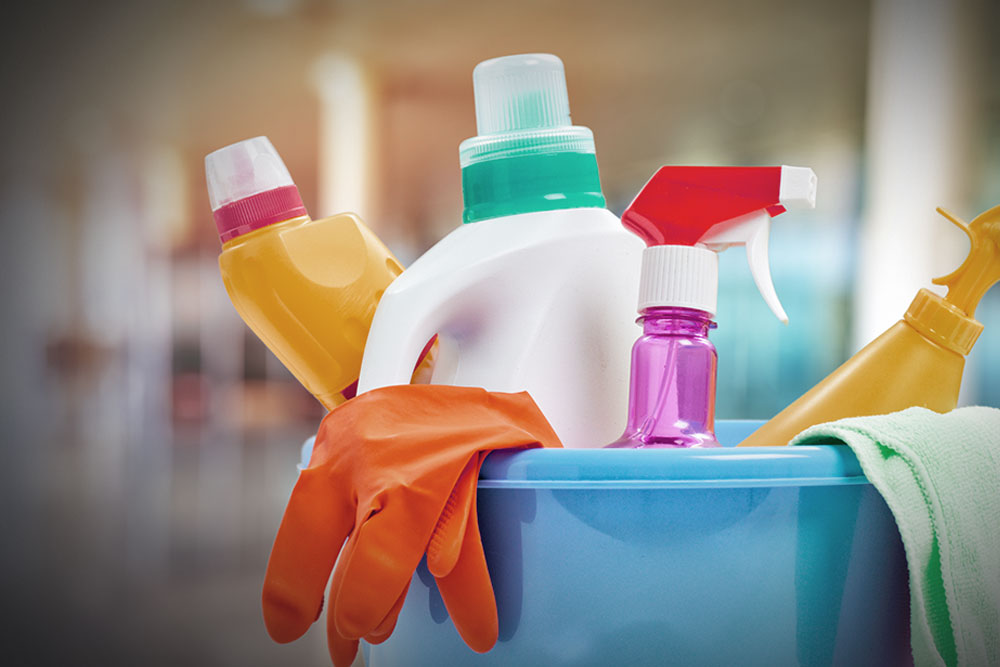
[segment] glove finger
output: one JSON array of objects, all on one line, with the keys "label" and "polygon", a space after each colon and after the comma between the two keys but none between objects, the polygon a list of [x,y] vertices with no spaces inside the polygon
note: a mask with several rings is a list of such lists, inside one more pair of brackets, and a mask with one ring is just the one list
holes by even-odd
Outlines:
[{"label": "glove finger", "polygon": [[357,652],[359,644],[358,640],[345,638],[334,632],[328,634],[327,638],[329,654],[335,667],[350,667],[354,662]]},{"label": "glove finger", "polygon": [[343,637],[337,630],[334,621],[335,616],[336,592],[339,588],[343,575],[344,570],[340,566],[351,552],[358,536],[356,530],[348,538],[340,553],[337,564],[330,582],[328,597],[329,601],[326,621],[328,650],[335,667],[349,667],[353,664],[358,648],[358,638]]},{"label": "glove finger", "polygon": [[[343,637],[336,629],[335,620],[335,604],[331,603],[327,616],[327,632],[328,648],[332,659],[337,667],[343,664],[350,665],[355,656],[358,644],[358,640]],[[394,629],[407,594],[409,587],[409,582],[383,621],[370,633],[363,638],[371,644],[379,644],[388,639]],[[344,568],[337,568],[331,581],[329,596],[331,600],[336,600],[336,592],[340,587],[344,572]],[[344,549],[345,555],[353,549],[353,535]]]},{"label": "glove finger", "polygon": [[436,578],[439,591],[451,618],[460,636],[472,650],[482,653],[488,651],[495,645],[498,635],[498,617],[494,593],[483,551],[475,507],[475,489],[473,489],[473,503],[460,556],[453,570],[446,577]]},{"label": "glove finger", "polygon": [[467,527],[470,508],[474,509],[476,486],[478,482],[480,464],[477,456],[472,456],[450,494],[427,548],[427,563],[429,571],[435,576],[440,577],[446,576],[454,567],[459,557]]},{"label": "glove finger", "polygon": [[[335,667],[349,667],[354,663],[359,645],[359,641],[355,639],[348,639],[341,636],[337,633],[335,628],[328,624],[328,650]],[[403,593],[387,617],[377,629],[364,638],[370,644],[379,644],[387,640],[394,629],[404,602],[409,585]]]},{"label": "glove finger", "polygon": [[265,624],[269,635],[278,643],[287,643],[300,637],[319,616],[322,607],[324,590],[340,549],[354,522],[354,511],[334,496],[327,477],[321,470],[307,469],[301,472],[290,498],[271,551],[262,592],[262,605]]},{"label": "glove finger", "polygon": [[372,644],[378,644],[384,642],[391,634],[395,628],[400,613],[403,607],[409,588],[409,582],[406,587],[387,616],[374,631],[365,636],[365,640]]},{"label": "glove finger", "polygon": [[[370,633],[382,623],[408,586],[426,548],[431,527],[421,531],[419,517],[425,514],[408,506],[404,499],[398,499],[399,504],[394,511],[384,510],[372,515],[352,535],[334,575],[336,587],[331,587],[331,610],[335,627],[340,635],[351,638],[360,638]],[[431,515],[440,515],[440,509]]]}]

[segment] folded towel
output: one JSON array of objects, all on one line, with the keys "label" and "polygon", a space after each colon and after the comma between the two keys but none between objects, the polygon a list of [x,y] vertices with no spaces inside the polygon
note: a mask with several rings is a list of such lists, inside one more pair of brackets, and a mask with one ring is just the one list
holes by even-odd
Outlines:
[{"label": "folded towel", "polygon": [[911,603],[911,646],[916,667],[927,665],[1000,665],[1000,409],[968,406],[943,415],[918,407],[887,415],[845,419],[809,428],[794,438],[791,445],[813,444],[838,440],[852,447],[868,479],[883,496],[897,523],[907,557]]}]

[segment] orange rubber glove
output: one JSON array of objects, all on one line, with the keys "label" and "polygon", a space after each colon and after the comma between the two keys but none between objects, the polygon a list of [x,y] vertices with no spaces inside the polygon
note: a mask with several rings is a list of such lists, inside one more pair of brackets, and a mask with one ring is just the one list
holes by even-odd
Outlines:
[{"label": "orange rubber glove", "polygon": [[272,550],[262,594],[265,624],[273,640],[287,642],[299,638],[320,615],[324,587],[336,562],[327,617],[329,649],[335,665],[345,667],[353,661],[359,637],[378,644],[391,634],[415,569],[425,552],[455,626],[474,650],[487,651],[497,640],[497,619],[495,602],[478,532],[475,497],[480,466],[488,452],[499,449],[562,445],[529,395],[492,393],[481,389],[435,385],[404,385],[370,391],[341,405],[325,417],[317,436],[309,467],[302,471],[293,491]]}]

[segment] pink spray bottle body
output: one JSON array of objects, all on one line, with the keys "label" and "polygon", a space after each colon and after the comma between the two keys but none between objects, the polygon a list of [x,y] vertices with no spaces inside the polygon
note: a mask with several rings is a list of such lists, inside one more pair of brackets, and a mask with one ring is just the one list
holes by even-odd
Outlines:
[{"label": "pink spray bottle body", "polygon": [[717,352],[707,334],[715,325],[718,278],[717,253],[733,245],[745,245],[753,278],[766,302],[781,321],[788,323],[771,283],[767,252],[770,218],[795,205],[815,206],[816,177],[810,169],[794,167],[664,167],[657,171],[621,217],[624,225],[648,243],[643,255],[639,300],[639,319],[644,331],[632,348],[628,423],[624,433],[609,448],[682,448],[719,446],[714,433]]},{"label": "pink spray bottle body", "polygon": [[714,434],[715,388],[717,373],[717,351],[708,337],[708,331],[716,326],[709,312],[691,308],[651,307],[641,311],[639,321],[643,327],[643,334],[633,346],[632,353],[628,422],[624,434],[608,448],[635,448],[708,447],[719,446]]}]

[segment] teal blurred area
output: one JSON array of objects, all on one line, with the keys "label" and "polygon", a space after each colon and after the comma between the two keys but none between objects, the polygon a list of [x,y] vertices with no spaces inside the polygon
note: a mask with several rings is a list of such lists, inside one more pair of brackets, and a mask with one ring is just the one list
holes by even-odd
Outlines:
[{"label": "teal blurred area", "polygon": [[[315,218],[353,209],[407,265],[462,221],[458,143],[475,133],[471,70],[482,59],[522,52],[554,52],[565,61],[573,122],[593,128],[608,206],[619,214],[658,166],[666,164],[785,164],[813,167],[820,181],[817,210],[782,214],[772,224],[770,255],[774,283],[791,323],[777,322],[758,295],[740,247],[721,254],[718,328],[712,335],[720,353],[717,417],[767,419],[899,318],[915,291],[958,266],[968,242],[933,209],[941,204],[967,220],[1000,202],[1000,52],[992,45],[1000,4],[974,1],[835,0],[732,3],[715,0],[646,0],[622,5],[591,0],[537,2],[228,0],[221,2],[25,3],[7,14],[0,29],[0,86],[4,93],[0,171],[3,462],[0,473],[4,534],[0,563],[9,664],[327,664],[322,627],[289,647],[270,643],[260,618],[258,597],[268,551],[295,476],[299,445],[314,432],[324,412],[242,323],[225,295],[216,264],[219,248],[202,176],[204,154],[235,141],[265,133],[280,151]],[[1000,289],[993,289],[976,313],[986,330],[969,358],[961,402],[1000,406]]]}]

